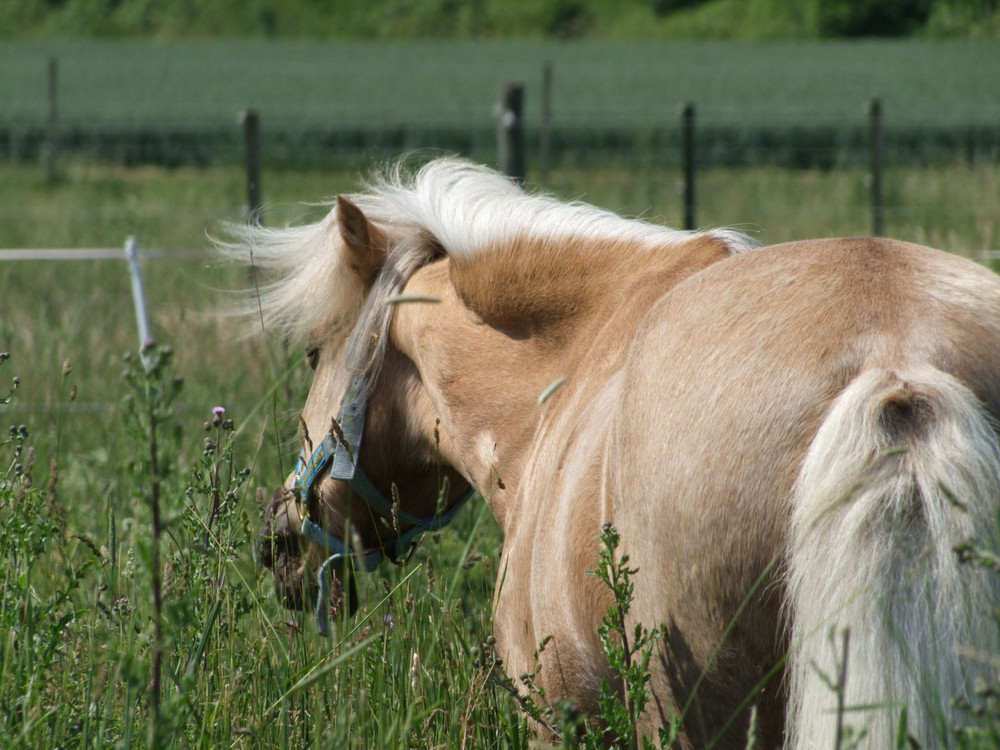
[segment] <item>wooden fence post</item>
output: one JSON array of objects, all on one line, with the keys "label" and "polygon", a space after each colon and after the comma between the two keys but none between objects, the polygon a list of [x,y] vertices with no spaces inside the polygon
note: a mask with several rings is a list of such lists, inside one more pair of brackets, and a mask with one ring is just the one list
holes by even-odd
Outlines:
[{"label": "wooden fence post", "polygon": [[501,172],[511,177],[520,184],[526,180],[526,166],[523,117],[524,83],[519,81],[505,81],[501,87],[500,98],[497,110],[498,118],[498,154]]},{"label": "wooden fence post", "polygon": [[695,106],[691,103],[684,103],[681,108],[681,131],[683,178],[683,225],[685,230],[692,230],[696,228],[695,175]]},{"label": "wooden fence post", "polygon": [[542,96],[542,109],[540,141],[540,180],[543,184],[547,181],[551,158],[551,95],[553,66],[551,61],[546,61],[543,68],[541,98]]},{"label": "wooden fence post", "polygon": [[58,134],[57,129],[58,103],[58,63],[57,58],[53,57],[48,60],[47,79],[47,85],[48,105],[46,135],[45,157],[47,181],[50,186],[57,181],[57,172],[56,163]]},{"label": "wooden fence post", "polygon": [[872,218],[872,231],[875,236],[882,236],[884,232],[883,162],[882,125],[882,108],[880,99],[875,98],[870,101],[868,108],[869,119],[871,180]]},{"label": "wooden fence post", "polygon": [[243,128],[244,136],[247,189],[247,203],[244,215],[246,220],[255,223],[262,223],[261,161],[261,154],[259,124],[259,113],[253,109],[247,109],[240,113],[239,121]]}]

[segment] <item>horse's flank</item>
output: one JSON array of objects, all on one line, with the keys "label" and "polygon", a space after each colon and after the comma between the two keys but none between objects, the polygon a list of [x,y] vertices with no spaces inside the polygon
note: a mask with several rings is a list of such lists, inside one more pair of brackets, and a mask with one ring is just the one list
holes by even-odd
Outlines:
[{"label": "horse's flank", "polygon": [[[666,623],[667,633],[651,685],[657,700],[648,725],[663,725],[689,701],[685,735],[698,746],[716,740],[741,745],[746,719],[737,720],[731,734],[720,733],[747,698],[758,706],[758,730],[765,746],[780,744],[785,722],[781,663],[792,642],[782,620],[784,559],[796,477],[833,399],[861,374],[879,367],[923,383],[920,367],[947,367],[973,385],[995,415],[998,351],[984,352],[983,340],[999,342],[1000,301],[993,276],[970,266],[958,275],[954,260],[913,246],[876,241],[834,241],[772,248],[734,258],[719,241],[701,237],[640,263],[621,249],[596,266],[588,253],[562,253],[548,274],[537,274],[539,249],[526,243],[475,258],[481,269],[446,259],[418,271],[405,289],[442,298],[442,307],[398,310],[391,339],[416,366],[449,434],[454,453],[447,458],[487,497],[505,532],[502,587],[497,593],[495,629],[511,674],[536,670],[533,654],[544,637],[555,636],[540,658],[542,682],[552,694],[573,695],[584,710],[593,711],[606,672],[595,630],[608,596],[586,572],[594,567],[598,531],[603,520],[617,523],[632,561],[642,570],[636,588],[635,617],[649,625]],[[567,383],[540,409],[536,396],[561,375]],[[970,525],[961,524],[942,542],[947,550]],[[973,298],[979,312],[972,321],[960,314]],[[931,302],[920,293],[930,285],[936,290]],[[514,292],[489,297],[490,288]],[[984,358],[958,357],[972,350]]]}]

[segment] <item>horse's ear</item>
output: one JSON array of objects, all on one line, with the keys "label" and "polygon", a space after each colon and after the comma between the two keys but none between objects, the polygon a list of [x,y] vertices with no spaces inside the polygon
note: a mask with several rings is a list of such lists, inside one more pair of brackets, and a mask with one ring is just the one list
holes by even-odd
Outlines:
[{"label": "horse's ear", "polygon": [[388,246],[386,234],[369,220],[358,206],[344,196],[338,196],[336,202],[337,221],[341,235],[348,252],[348,263],[364,280],[372,280],[384,262]]}]

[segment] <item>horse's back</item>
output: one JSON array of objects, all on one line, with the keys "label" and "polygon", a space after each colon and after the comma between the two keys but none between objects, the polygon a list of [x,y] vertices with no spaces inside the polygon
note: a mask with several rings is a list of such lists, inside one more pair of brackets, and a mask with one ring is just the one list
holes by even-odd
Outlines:
[{"label": "horse's back", "polygon": [[[726,723],[742,698],[758,692],[760,732],[765,742],[781,743],[784,696],[779,665],[789,645],[781,617],[783,583],[780,577],[796,480],[806,453],[834,400],[859,375],[874,368],[903,373],[926,367],[945,372],[969,389],[994,417],[1000,416],[1000,286],[994,275],[968,261],[915,245],[867,238],[790,243],[745,253],[704,270],[667,293],[650,312],[633,345],[626,370],[610,465],[614,518],[632,560],[641,568],[636,585],[635,616],[647,623],[666,623],[662,668],[654,677],[654,692],[684,702],[697,684],[697,695],[687,718],[688,735],[697,745]],[[732,742],[745,742],[745,720],[736,722]],[[670,718],[665,705],[658,720]]]},{"label": "horse's back", "polygon": [[[663,455],[682,449],[690,471],[704,464],[746,465],[746,455],[787,455],[810,440],[831,402],[861,371],[876,367],[896,369],[928,365],[950,374],[969,387],[992,413],[1000,412],[1000,280],[993,273],[965,259],[912,244],[874,239],[836,239],[783,244],[748,252],[709,267],[667,292],[651,310],[634,341],[625,371],[617,448],[626,464],[636,454]],[[783,484],[789,485],[797,470],[793,456]],[[686,472],[659,477],[684,483]]]}]

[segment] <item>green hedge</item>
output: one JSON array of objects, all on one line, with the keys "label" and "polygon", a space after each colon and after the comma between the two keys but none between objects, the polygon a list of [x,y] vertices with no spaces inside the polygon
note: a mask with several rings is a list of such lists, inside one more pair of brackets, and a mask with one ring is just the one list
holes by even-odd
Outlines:
[{"label": "green hedge", "polygon": [[[433,150],[461,154],[487,163],[496,159],[496,132],[491,126],[426,126],[399,123],[362,127],[330,127],[291,125],[265,128],[260,136],[264,164],[305,167],[389,159],[414,150]],[[787,125],[738,127],[703,124],[696,129],[696,159],[701,166],[744,166],[774,164],[798,168],[815,167],[827,168],[865,164],[869,158],[869,132],[864,126]],[[168,127],[144,125],[107,127],[63,126],[59,132],[57,151],[62,155],[80,155],[103,162],[127,165],[203,166],[239,162],[244,158],[243,134],[236,126]],[[677,165],[681,161],[677,127],[554,127],[550,139],[552,162],[581,165],[623,160],[635,164]],[[886,163],[929,163],[958,158],[974,162],[1000,159],[1000,124],[941,128],[913,126],[885,128],[882,136]],[[0,160],[19,162],[38,160],[45,152],[46,133],[43,127],[0,125]],[[541,136],[534,130],[528,134],[529,162],[538,162]]]}]

